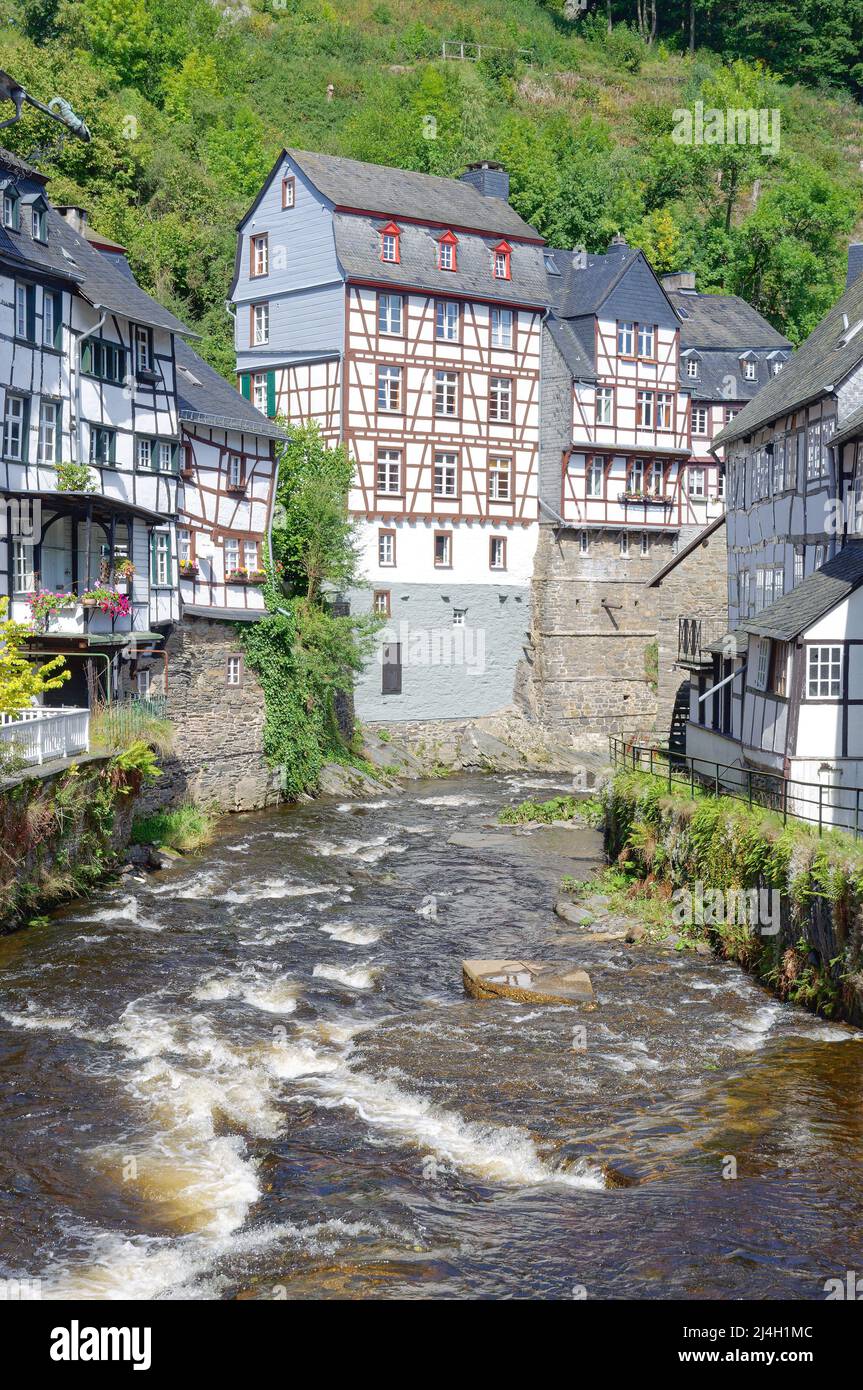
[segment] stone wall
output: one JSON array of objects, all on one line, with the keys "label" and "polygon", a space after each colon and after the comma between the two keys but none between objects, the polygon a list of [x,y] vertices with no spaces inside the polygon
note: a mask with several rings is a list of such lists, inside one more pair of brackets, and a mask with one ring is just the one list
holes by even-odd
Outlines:
[{"label": "stone wall", "polygon": [[654,536],[648,556],[640,555],[638,533],[631,532],[631,556],[621,557],[618,531],[591,531],[589,554],[581,554],[578,531],[541,525],[532,588],[530,643],[517,685],[515,698],[528,716],[579,748],[604,747],[609,733],[639,734],[652,729],[658,708],[650,664],[650,650],[657,636],[657,594],[646,581],[673,556],[673,534]]},{"label": "stone wall", "polygon": [[[678,621],[680,617],[699,618],[712,626],[728,628],[726,531],[724,523],[691,551],[650,591],[656,596],[658,651],[658,677],[656,731],[661,737],[669,737],[676,701],[688,708],[689,677],[687,671],[677,666],[678,640]],[[686,549],[683,537],[680,550]]]},{"label": "stone wall", "polygon": [[[160,758],[164,776],[146,796],[146,809],[177,803],[190,798],[223,810],[250,810],[277,802],[281,798],[277,779],[267,765],[263,751],[265,708],[263,688],[245,661],[234,623],[185,616],[167,640],[167,716],[175,726],[173,754]],[[241,658],[240,685],[228,685],[228,657]]]}]

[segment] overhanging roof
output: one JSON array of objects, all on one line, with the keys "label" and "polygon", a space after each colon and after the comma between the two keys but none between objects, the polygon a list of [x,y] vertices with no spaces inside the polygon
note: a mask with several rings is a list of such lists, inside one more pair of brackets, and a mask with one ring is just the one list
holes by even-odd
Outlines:
[{"label": "overhanging roof", "polygon": [[849,541],[836,555],[781,598],[739,624],[740,629],[758,636],[783,641],[792,641],[821,619],[863,583],[863,540]]}]

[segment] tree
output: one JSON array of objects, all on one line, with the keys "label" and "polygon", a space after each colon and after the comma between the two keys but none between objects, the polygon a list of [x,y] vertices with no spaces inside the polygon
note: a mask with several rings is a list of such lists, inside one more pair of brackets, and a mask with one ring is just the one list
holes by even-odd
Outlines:
[{"label": "tree", "polygon": [[285,578],[292,595],[300,596],[311,606],[320,600],[324,584],[342,591],[355,581],[358,561],[354,543],[354,526],[347,509],[347,497],[354,469],[343,446],[328,449],[314,420],[293,430],[289,440],[282,449],[279,464],[273,541],[275,558],[283,565]]},{"label": "tree", "polygon": [[46,691],[58,689],[72,676],[61,655],[40,666],[35,665],[21,650],[26,639],[32,635],[32,629],[26,624],[19,623],[8,618],[9,598],[0,597],[0,713],[9,714],[25,709]]}]

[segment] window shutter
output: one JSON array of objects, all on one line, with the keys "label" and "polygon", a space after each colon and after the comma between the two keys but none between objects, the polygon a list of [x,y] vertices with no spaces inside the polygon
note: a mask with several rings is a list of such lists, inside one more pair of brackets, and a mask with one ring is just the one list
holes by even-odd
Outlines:
[{"label": "window shutter", "polygon": [[251,378],[250,374],[240,374],[240,387],[242,396],[247,400],[251,400]]},{"label": "window shutter", "polygon": [[22,427],[22,448],[21,457],[23,462],[27,462],[29,458],[29,445],[31,410],[31,399],[25,398],[23,402]]},{"label": "window shutter", "polygon": [[157,581],[156,554],[156,531],[150,531],[150,581],[153,586]]},{"label": "window shutter", "polygon": [[108,443],[108,462],[112,464],[116,463],[116,433],[112,430],[109,434]]},{"label": "window shutter", "polygon": [[88,339],[83,346],[81,358],[81,370],[86,373],[92,373],[92,343]]},{"label": "window shutter", "polygon": [[62,349],[63,335],[63,325],[62,321],[63,303],[62,293],[58,293],[53,294],[54,310],[54,340],[53,345],[58,350]]},{"label": "window shutter", "polygon": [[35,341],[36,335],[36,291],[35,286],[27,286],[26,295],[26,317],[27,337],[31,342]]},{"label": "window shutter", "polygon": [[276,413],[275,371],[268,371],[266,384],[267,390],[267,415],[272,418]]}]

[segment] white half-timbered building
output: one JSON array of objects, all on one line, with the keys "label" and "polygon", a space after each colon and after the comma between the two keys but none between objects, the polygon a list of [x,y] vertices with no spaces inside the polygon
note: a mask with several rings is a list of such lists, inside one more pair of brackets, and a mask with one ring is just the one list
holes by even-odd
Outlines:
[{"label": "white half-timbered building", "polygon": [[367,591],[350,596],[355,606],[372,606],[390,619],[382,636],[380,657],[357,683],[357,709],[366,720],[482,715],[509,703],[525,637],[537,516],[541,324],[548,297],[540,236],[507,205],[508,177],[497,165],[471,167],[460,179],[446,179],[289,149],[281,156],[240,228],[235,279],[237,365],[243,392],[262,412],[296,422],[317,419],[326,439],[343,441],[356,467],[349,505],[356,518]]}]

